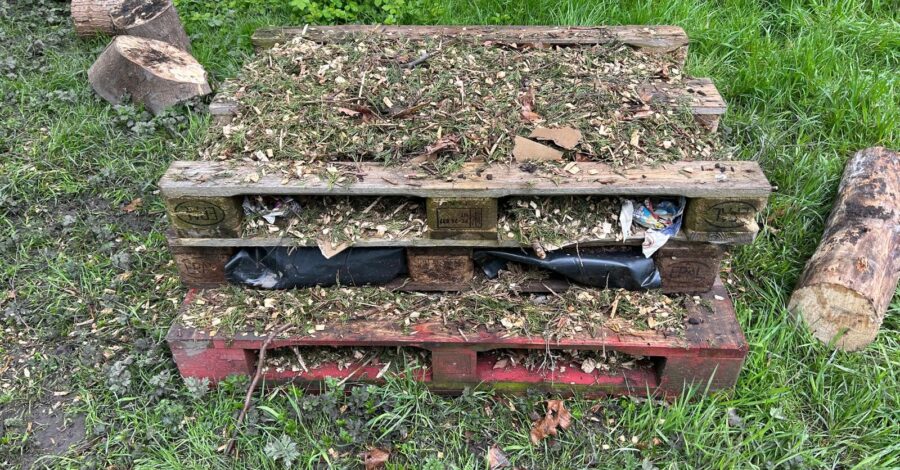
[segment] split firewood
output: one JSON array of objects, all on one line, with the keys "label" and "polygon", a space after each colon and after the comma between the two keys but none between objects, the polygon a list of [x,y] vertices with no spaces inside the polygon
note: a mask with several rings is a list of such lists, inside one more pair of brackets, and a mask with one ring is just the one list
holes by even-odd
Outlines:
[{"label": "split firewood", "polygon": [[205,70],[189,53],[161,41],[130,36],[117,36],[89,69],[88,78],[93,88],[101,97],[114,104],[120,104],[127,94],[133,102],[142,103],[152,112],[156,114],[169,107],[197,96],[208,94],[211,90],[207,80]]},{"label": "split firewood", "polygon": [[847,165],[838,192],[822,241],[808,263],[789,304],[789,309],[800,316],[818,339],[840,349],[849,351],[861,349],[873,341],[881,324],[900,277],[900,154],[883,148],[870,148],[857,153]]},{"label": "split firewood", "polygon": [[95,34],[127,35],[159,40],[184,50],[190,50],[190,41],[184,29],[172,0],[72,0],[72,13],[76,34],[84,36]]}]

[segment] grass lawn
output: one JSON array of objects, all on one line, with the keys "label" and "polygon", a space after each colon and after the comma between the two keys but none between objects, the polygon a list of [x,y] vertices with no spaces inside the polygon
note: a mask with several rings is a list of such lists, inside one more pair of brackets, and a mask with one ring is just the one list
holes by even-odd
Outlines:
[{"label": "grass lawn", "polygon": [[[556,439],[530,446],[528,434],[533,412],[543,413],[545,396],[507,398],[477,391],[457,398],[436,397],[412,381],[398,380],[345,395],[339,390],[313,397],[289,387],[266,388],[238,441],[240,456],[236,461],[216,451],[242,402],[246,381],[233,380],[201,397],[191,392],[180,379],[162,340],[183,294],[162,235],[168,225],[155,184],[170,160],[192,155],[208,123],[205,115],[186,108],[154,119],[132,107],[113,108],[93,95],[85,73],[109,39],[75,39],[65,2],[0,0],[0,243],[0,468],[36,465],[63,468],[280,467],[263,449],[283,436],[286,449],[296,448],[295,467],[360,467],[359,453],[370,446],[391,447],[390,468],[486,468],[485,453],[496,444],[517,467],[529,468],[900,468],[900,298],[896,295],[877,341],[861,353],[835,353],[815,341],[789,317],[784,307],[795,280],[818,241],[846,159],[854,150],[878,144],[900,149],[900,6],[896,1],[602,1],[447,0],[439,22],[531,24],[677,24],[692,37],[687,73],[712,77],[730,106],[720,130],[741,159],[757,159],[778,189],[771,199],[757,242],[736,252],[733,264],[737,313],[752,346],[749,358],[735,391],[671,403],[621,398],[567,401],[575,424]],[[233,74],[250,51],[249,35],[258,25],[290,23],[288,7],[264,7],[277,1],[180,2],[196,55],[216,82]],[[54,431],[62,423],[72,423],[67,432]]]}]

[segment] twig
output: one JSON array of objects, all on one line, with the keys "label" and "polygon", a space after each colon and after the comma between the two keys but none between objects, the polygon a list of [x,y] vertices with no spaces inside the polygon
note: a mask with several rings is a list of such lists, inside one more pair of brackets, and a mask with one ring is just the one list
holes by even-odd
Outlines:
[{"label": "twig", "polygon": [[426,52],[420,56],[416,59],[401,66],[402,68],[406,68],[408,69],[413,68],[423,63],[428,60],[432,56]]},{"label": "twig", "polygon": [[237,430],[240,426],[245,418],[251,405],[252,398],[258,383],[262,378],[265,363],[266,351],[271,342],[293,325],[287,324],[272,332],[260,347],[256,372],[248,388],[246,393],[243,407],[236,420],[234,431],[226,444],[224,451],[225,454],[231,454],[235,446],[237,435]]}]

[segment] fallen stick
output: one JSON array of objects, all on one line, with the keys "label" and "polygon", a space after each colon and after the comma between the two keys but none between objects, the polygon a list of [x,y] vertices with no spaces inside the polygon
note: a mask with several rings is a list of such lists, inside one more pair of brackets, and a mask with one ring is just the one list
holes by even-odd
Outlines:
[{"label": "fallen stick", "polygon": [[847,164],[821,243],[807,264],[788,305],[789,310],[802,318],[816,338],[839,349],[851,351],[861,349],[873,341],[883,321],[886,311],[900,278],[900,153],[877,147],[860,151]]},{"label": "fallen stick", "polygon": [[251,405],[253,395],[258,384],[262,377],[264,368],[267,348],[274,339],[284,333],[284,332],[293,325],[287,324],[274,331],[269,335],[261,346],[258,358],[256,372],[247,390],[244,401],[243,407],[236,420],[234,429],[225,446],[224,453],[229,455],[233,452],[236,441],[238,429],[245,418]]}]

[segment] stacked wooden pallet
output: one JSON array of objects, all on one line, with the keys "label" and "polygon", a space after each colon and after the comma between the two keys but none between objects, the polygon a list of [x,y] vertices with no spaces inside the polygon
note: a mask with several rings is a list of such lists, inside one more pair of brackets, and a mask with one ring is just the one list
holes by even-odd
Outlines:
[{"label": "stacked wooden pallet", "polygon": [[[273,163],[263,154],[258,158],[174,162],[159,183],[173,227],[169,242],[180,274],[188,287],[211,288],[226,284],[226,264],[243,248],[322,247],[321,233],[329,227],[304,226],[305,234],[287,227],[257,227],[247,212],[247,201],[286,196],[304,201],[302,208],[326,205],[320,198],[358,198],[357,213],[388,202],[411,212],[407,219],[421,221],[420,230],[386,234],[384,228],[344,244],[338,249],[393,247],[404,249],[408,274],[381,288],[396,291],[445,291],[443,301],[490,284],[475,268],[473,253],[485,249],[525,249],[543,255],[539,240],[524,240],[510,229],[512,200],[631,198],[638,201],[653,197],[685,201],[682,230],[652,256],[665,293],[703,295],[689,300],[679,328],[641,331],[604,326],[584,332],[571,331],[550,341],[551,335],[512,334],[482,327],[469,334],[444,322],[409,322],[409,316],[340,319],[339,325],[315,325],[307,331],[275,340],[273,347],[323,346],[350,347],[412,346],[430,351],[431,364],[420,377],[438,390],[451,391],[482,382],[513,389],[524,387],[555,388],[570,386],[600,393],[646,393],[647,389],[673,396],[689,383],[710,383],[714,389],[733,385],[747,348],[724,289],[717,282],[719,266],[727,246],[752,242],[759,228],[755,222],[771,188],[756,162],[683,160],[658,163],[620,165],[581,156],[537,172],[533,166],[504,162],[462,162],[449,173],[438,173],[419,165],[363,161],[330,161],[325,171],[304,172],[290,162]],[[388,27],[346,26],[258,30],[253,41],[260,49],[299,38],[326,45],[373,36],[412,40],[425,37],[470,41],[483,47],[530,48],[572,48],[616,44],[667,57],[677,68],[684,64],[688,41],[680,27],[641,27],[552,28],[546,27]],[[225,335],[217,324],[194,325],[189,321],[174,325],[168,338],[182,374],[219,379],[231,373],[248,373],[266,328],[243,326]],[[536,372],[514,367],[497,368],[488,351],[511,349],[608,350],[652,358],[639,368],[605,375],[577,365]],[[672,82],[659,80],[636,84],[632,91],[644,108],[687,110],[707,133],[712,136],[726,107],[713,83],[705,78]],[[639,228],[627,236],[608,228],[572,245],[551,248],[577,255],[589,249],[632,253],[645,237]],[[382,378],[370,363],[340,371],[327,363],[314,370],[272,372],[266,378],[308,381],[335,374],[373,380]],[[555,295],[578,284],[559,277],[525,281],[515,287],[516,295]],[[237,97],[218,98],[209,108],[223,127],[240,113],[263,113],[258,107],[247,109]],[[193,290],[184,304],[184,316],[190,319],[198,302],[205,306],[207,293]],[[615,317],[619,297],[610,305],[601,317]],[[586,214],[572,213],[569,220],[582,219]]]}]

